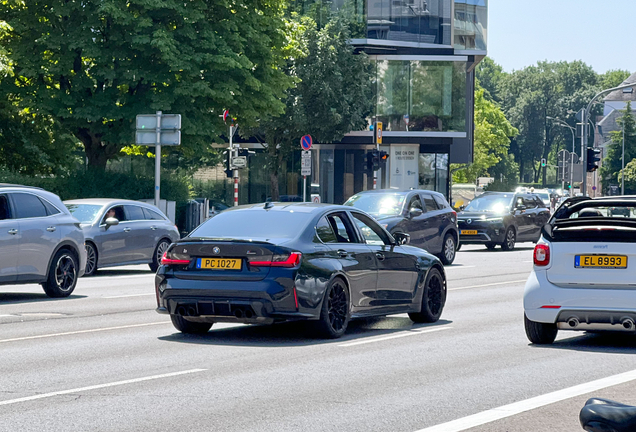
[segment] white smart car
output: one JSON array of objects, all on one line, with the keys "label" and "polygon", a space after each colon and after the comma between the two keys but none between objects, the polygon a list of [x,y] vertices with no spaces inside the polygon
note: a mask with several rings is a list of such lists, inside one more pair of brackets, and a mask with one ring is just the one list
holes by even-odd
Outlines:
[{"label": "white smart car", "polygon": [[636,333],[636,216],[612,216],[618,208],[636,207],[636,196],[620,196],[599,198],[577,197],[567,200],[554,214],[542,230],[542,235],[534,250],[534,268],[526,284],[524,296],[525,328],[528,339],[535,344],[550,344],[555,340],[558,330],[599,331],[606,330]]}]

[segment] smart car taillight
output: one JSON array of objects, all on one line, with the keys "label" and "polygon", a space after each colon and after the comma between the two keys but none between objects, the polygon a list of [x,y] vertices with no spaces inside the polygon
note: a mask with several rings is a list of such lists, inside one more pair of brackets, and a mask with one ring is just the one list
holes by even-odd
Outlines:
[{"label": "smart car taillight", "polygon": [[534,265],[539,266],[545,266],[549,264],[550,260],[550,249],[548,245],[544,244],[537,244],[535,247],[533,256],[534,258]]},{"label": "smart car taillight", "polygon": [[251,261],[248,263],[252,266],[263,267],[282,267],[289,268],[296,267],[300,262],[302,255],[300,252],[293,252],[288,255],[273,255],[271,261]]},{"label": "smart car taillight", "polygon": [[172,257],[168,255],[168,251],[166,251],[163,256],[161,260],[161,264],[164,265],[187,265],[191,262],[189,259],[177,259]]}]

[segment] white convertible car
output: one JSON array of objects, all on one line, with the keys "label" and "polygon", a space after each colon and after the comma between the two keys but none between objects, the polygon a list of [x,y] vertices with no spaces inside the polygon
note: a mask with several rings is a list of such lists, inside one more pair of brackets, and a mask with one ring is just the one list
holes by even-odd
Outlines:
[{"label": "white convertible car", "polygon": [[620,196],[599,198],[577,197],[567,200],[554,214],[542,230],[542,235],[534,250],[534,268],[526,284],[524,296],[524,313],[525,328],[528,339],[534,344],[550,344],[555,340],[558,330],[636,332],[636,217],[629,211],[623,212],[619,210],[636,206],[636,196]]}]

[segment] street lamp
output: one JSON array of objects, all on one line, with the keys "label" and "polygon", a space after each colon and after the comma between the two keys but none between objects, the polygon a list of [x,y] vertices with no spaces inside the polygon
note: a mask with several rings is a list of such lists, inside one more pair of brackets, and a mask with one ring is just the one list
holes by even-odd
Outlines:
[{"label": "street lamp", "polygon": [[[574,184],[573,183],[574,157],[575,153],[575,145],[576,139],[575,132],[575,128],[571,126],[564,121],[560,119],[548,116],[546,116],[547,119],[554,120],[560,126],[569,128],[572,134],[572,151],[571,155],[570,180],[570,185]],[[571,189],[570,192],[571,195]]]}]

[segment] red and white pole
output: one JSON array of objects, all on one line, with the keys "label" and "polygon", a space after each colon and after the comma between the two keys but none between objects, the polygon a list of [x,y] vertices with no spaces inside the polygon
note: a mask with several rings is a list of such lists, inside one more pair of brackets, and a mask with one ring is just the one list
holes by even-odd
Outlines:
[{"label": "red and white pole", "polygon": [[238,170],[234,170],[234,206],[238,206],[238,187],[239,183],[238,174]]}]

